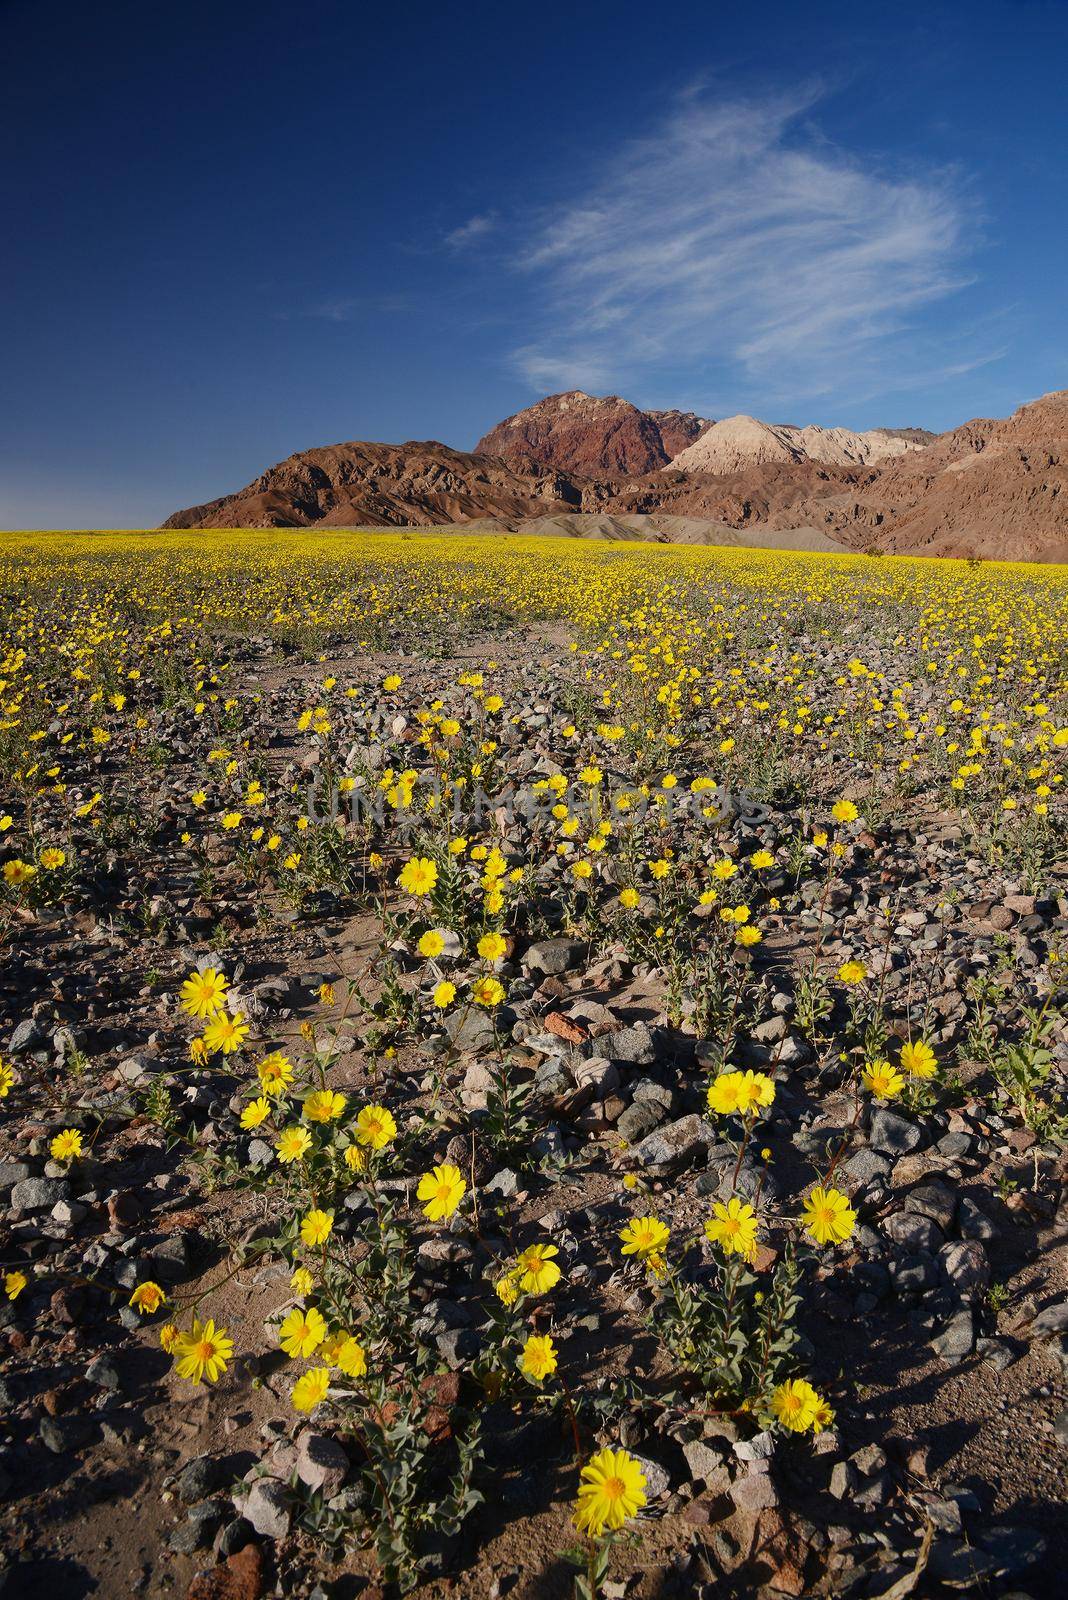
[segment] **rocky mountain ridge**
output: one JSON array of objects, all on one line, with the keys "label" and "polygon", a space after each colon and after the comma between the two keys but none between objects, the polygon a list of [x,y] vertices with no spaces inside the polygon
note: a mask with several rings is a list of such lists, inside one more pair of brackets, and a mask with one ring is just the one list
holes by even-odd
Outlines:
[{"label": "rocky mountain ridge", "polygon": [[975,419],[938,437],[916,429],[847,430],[764,423],[742,416],[714,422],[687,412],[643,412],[616,397],[590,397],[575,391],[549,398],[498,425],[469,453],[432,441],[390,445],[357,441],[297,452],[237,492],[174,514],[165,527],[428,527],[488,518],[519,521],[569,514],[689,518],[747,530],[813,529],[849,548],[929,555],[1068,561],[1068,393],[1065,389],[1022,406],[1007,419]]}]

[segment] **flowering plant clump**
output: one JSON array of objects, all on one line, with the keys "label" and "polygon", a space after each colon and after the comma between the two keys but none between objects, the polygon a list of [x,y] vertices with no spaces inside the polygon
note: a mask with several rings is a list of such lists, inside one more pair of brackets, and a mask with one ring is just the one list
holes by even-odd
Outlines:
[{"label": "flowering plant clump", "polygon": [[[892,1411],[880,1319],[894,1315],[895,1360],[970,1359],[978,1335],[998,1332],[989,1247],[1013,1217],[1038,1233],[1056,1214],[1064,1113],[1064,955],[1059,941],[1068,741],[1067,594],[1063,571],[568,541],[346,535],[306,530],[7,543],[0,701],[0,932],[25,1012],[3,1034],[0,1141],[13,1204],[3,1266],[5,1360],[59,1373],[45,1424],[20,1369],[5,1425],[21,1446],[84,1436],[57,1421],[92,1395],[85,1441],[130,1422],[100,1356],[125,1343],[152,1348],[160,1435],[181,1395],[201,1397],[205,1453],[257,1452],[232,1510],[291,1530],[280,1550],[280,1586],[304,1593],[313,1561],[344,1560],[399,1587],[468,1581],[479,1546],[554,1493],[581,1597],[611,1592],[647,1522],[666,1511],[723,1521],[716,1558],[733,1593],[765,1584],[746,1514],[773,1504],[786,1529],[806,1456],[844,1453],[835,1418]],[[902,1528],[904,1570],[922,1572],[926,1516],[906,1482],[850,1554],[809,1551],[827,1591],[883,1592],[868,1555]],[[161,1506],[182,1501],[144,1452]]]}]

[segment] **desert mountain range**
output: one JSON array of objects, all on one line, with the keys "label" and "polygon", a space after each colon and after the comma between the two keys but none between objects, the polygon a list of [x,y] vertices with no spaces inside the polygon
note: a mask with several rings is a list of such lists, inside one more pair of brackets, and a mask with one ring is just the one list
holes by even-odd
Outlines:
[{"label": "desert mountain range", "polygon": [[715,420],[680,411],[643,411],[617,396],[599,397],[573,391],[548,397],[500,422],[468,454],[432,440],[395,445],[353,442],[297,452],[234,494],[173,514],[164,527],[365,527],[467,525],[470,531],[513,528],[606,538],[655,538],[663,541],[761,544],[1000,559],[1068,561],[1068,389],[1024,405],[1006,419],[976,419],[939,436],[920,429],[852,430],[765,422],[744,415]]}]

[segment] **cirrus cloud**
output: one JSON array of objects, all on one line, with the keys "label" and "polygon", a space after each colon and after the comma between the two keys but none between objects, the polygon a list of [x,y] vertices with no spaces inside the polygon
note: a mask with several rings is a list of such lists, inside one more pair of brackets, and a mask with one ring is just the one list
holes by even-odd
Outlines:
[{"label": "cirrus cloud", "polygon": [[894,387],[893,374],[905,367],[947,372],[993,359],[970,345],[970,335],[924,313],[975,280],[965,264],[979,233],[979,210],[956,172],[886,172],[826,142],[803,119],[819,97],[810,92],[760,101],[707,101],[695,95],[683,97],[660,128],[626,146],[582,195],[563,202],[535,225],[513,261],[534,290],[533,334],[513,352],[513,360],[534,388],[656,382],[657,374],[685,372],[693,392],[758,387],[766,395],[842,394],[844,377],[854,391]]}]

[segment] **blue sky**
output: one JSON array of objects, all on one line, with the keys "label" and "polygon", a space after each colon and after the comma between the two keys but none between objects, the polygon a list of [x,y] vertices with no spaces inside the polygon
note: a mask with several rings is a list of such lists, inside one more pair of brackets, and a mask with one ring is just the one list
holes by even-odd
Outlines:
[{"label": "blue sky", "polygon": [[774,421],[947,427],[1068,385],[1068,7],[1063,0],[972,0],[959,4],[679,4],[667,9],[626,3],[365,7],[326,0],[186,0],[180,7],[3,0],[0,304],[0,527],[152,526],[174,509],[235,489],[293,450],[352,438],[437,439],[467,448],[495,421],[549,391],[574,386],[719,417],[744,410]]}]

